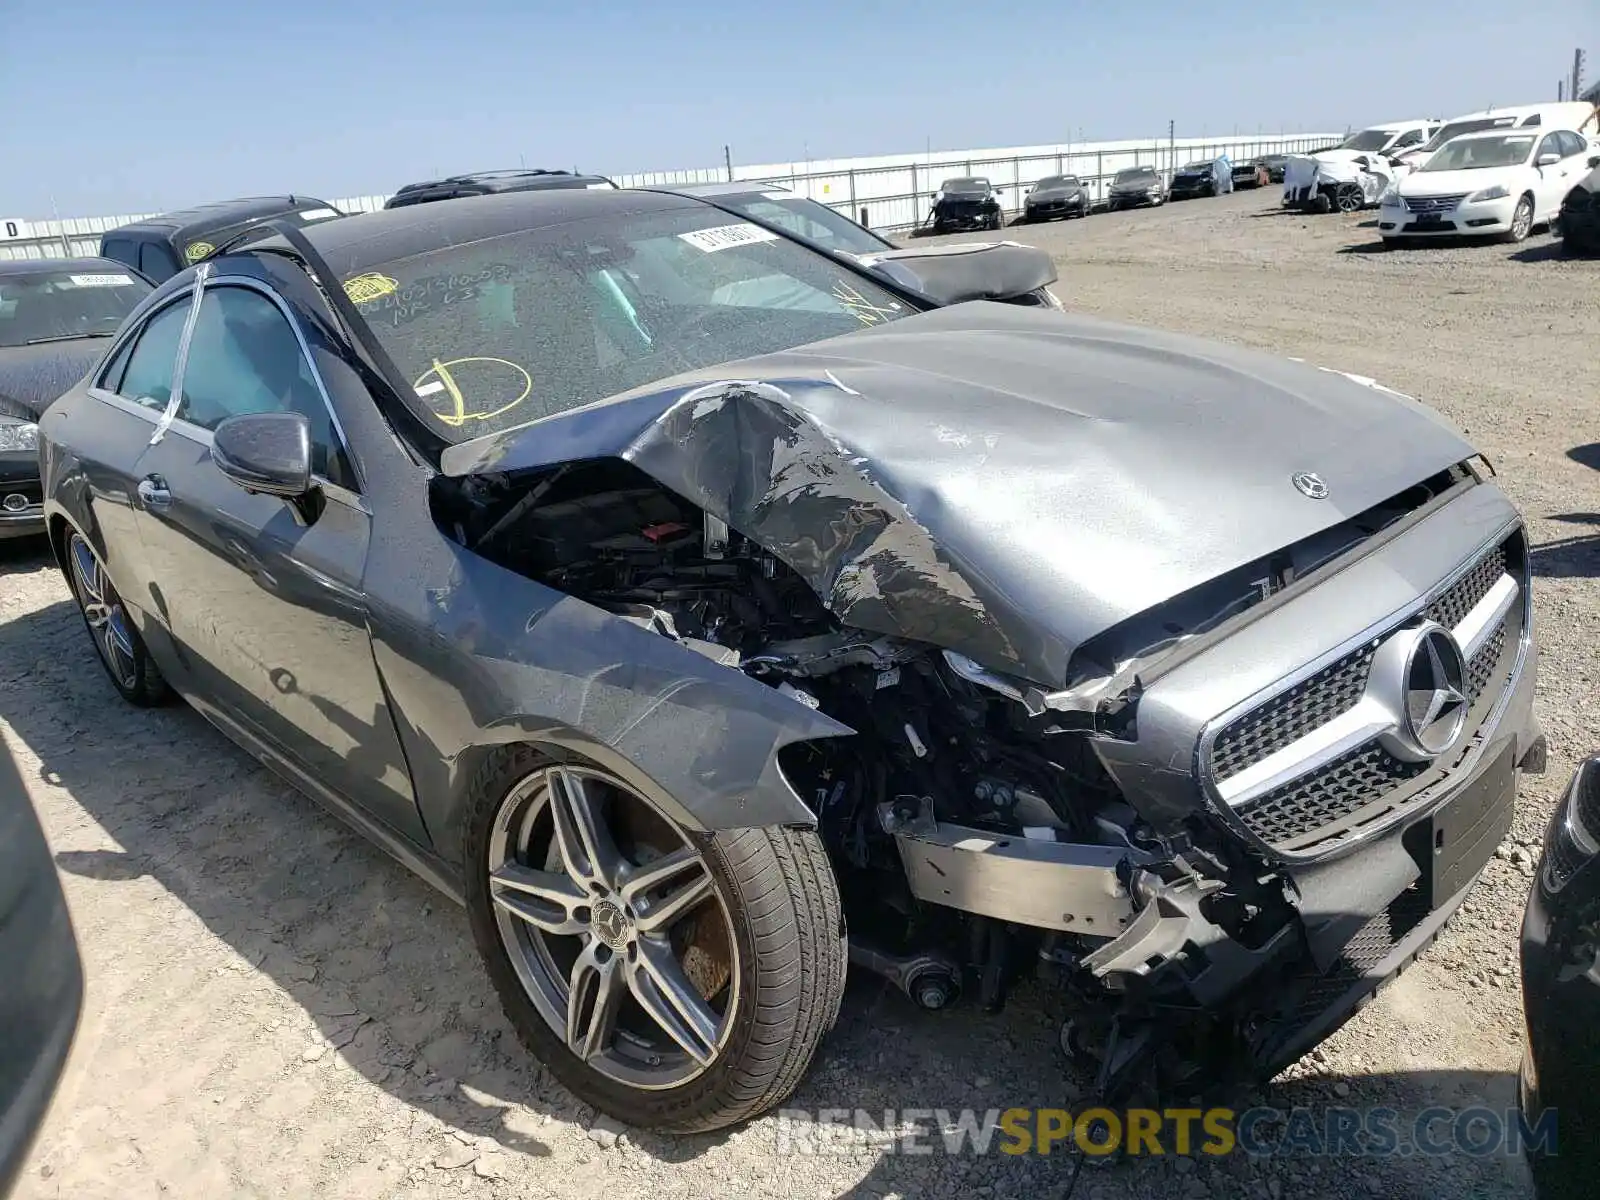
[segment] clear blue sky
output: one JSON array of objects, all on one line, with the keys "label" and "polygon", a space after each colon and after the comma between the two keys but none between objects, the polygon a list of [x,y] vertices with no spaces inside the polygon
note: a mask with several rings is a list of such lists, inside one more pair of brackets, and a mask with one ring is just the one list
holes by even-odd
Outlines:
[{"label": "clear blue sky", "polygon": [[1451,0],[1441,5],[1380,0],[961,0],[790,0],[777,4],[623,0],[332,0],[263,4],[231,0],[0,0],[0,216],[40,218],[148,211],[248,193],[301,191],[329,198],[389,190],[432,172],[543,164],[612,172],[716,165],[728,143],[736,163],[1035,143],[1160,135],[1174,117],[1181,136],[1264,129],[1342,130],[1345,125],[1553,98],[1579,44],[1591,49],[1590,82],[1600,74],[1600,0]]}]

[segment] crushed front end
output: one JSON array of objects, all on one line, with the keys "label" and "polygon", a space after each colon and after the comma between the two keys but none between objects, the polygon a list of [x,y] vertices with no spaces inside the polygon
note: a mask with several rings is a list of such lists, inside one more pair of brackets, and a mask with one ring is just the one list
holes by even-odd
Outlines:
[{"label": "crushed front end", "polygon": [[[1498,488],[1461,466],[1282,556],[1214,619],[1220,591],[1180,598],[1089,645],[1078,685],[1052,694],[949,653],[929,658],[882,643],[831,665],[786,647],[753,667],[868,737],[817,744],[784,763],[793,781],[816,806],[848,899],[854,960],[889,975],[916,1003],[942,1007],[964,985],[990,1008],[1030,963],[1062,987],[1066,1046],[1099,1072],[1099,1095],[1268,1077],[1324,1039],[1430,942],[1461,902],[1510,826],[1519,769],[1542,769],[1543,743],[1531,714],[1535,670],[1526,539],[1515,511]],[[1149,650],[1154,629],[1171,631],[1167,647]]]}]

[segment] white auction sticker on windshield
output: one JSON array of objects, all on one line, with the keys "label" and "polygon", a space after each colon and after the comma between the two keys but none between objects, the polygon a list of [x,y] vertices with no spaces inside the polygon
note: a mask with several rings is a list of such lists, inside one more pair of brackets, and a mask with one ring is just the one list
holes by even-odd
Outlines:
[{"label": "white auction sticker on windshield", "polygon": [[772,231],[753,224],[742,223],[681,233],[677,237],[707,253],[733,247],[778,240],[779,235]]},{"label": "white auction sticker on windshield", "polygon": [[340,215],[333,208],[323,207],[299,212],[299,217],[304,221],[313,221],[332,218]]},{"label": "white auction sticker on windshield", "polygon": [[125,274],[100,274],[78,275],[69,275],[70,283],[76,287],[111,287],[130,286],[133,282],[132,278]]}]

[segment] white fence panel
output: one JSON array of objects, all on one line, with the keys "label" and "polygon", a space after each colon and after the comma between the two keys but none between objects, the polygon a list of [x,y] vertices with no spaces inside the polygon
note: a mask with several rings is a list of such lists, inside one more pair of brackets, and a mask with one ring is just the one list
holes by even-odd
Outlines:
[{"label": "white fence panel", "polygon": [[[944,179],[964,175],[986,175],[1000,190],[1004,208],[1019,210],[1027,187],[1053,174],[1076,174],[1088,184],[1093,202],[1103,203],[1110,179],[1122,168],[1149,165],[1166,175],[1185,162],[1226,154],[1235,161],[1247,161],[1265,153],[1303,152],[1335,143],[1342,135],[1333,133],[1259,135],[1255,137],[1153,139],[945,151],[753,165],[707,167],[610,175],[620,187],[669,186],[736,180],[774,183],[820,202],[882,231],[906,230],[922,224],[929,212],[932,195]],[[98,254],[100,233],[155,214],[126,214],[114,216],[41,220],[0,217],[0,259],[47,258]],[[332,202],[346,212],[371,212],[381,209],[389,194],[366,194]]]}]

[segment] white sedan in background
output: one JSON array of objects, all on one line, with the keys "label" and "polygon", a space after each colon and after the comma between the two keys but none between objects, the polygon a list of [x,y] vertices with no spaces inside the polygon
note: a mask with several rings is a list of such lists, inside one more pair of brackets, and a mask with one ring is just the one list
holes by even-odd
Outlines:
[{"label": "white sedan in background", "polygon": [[1415,171],[1394,182],[1380,200],[1379,231],[1387,247],[1414,238],[1471,235],[1498,235],[1510,243],[1524,241],[1535,225],[1547,223],[1558,213],[1563,198],[1582,174],[1593,143],[1573,130],[1522,129],[1488,131],[1462,135],[1444,144]]}]

